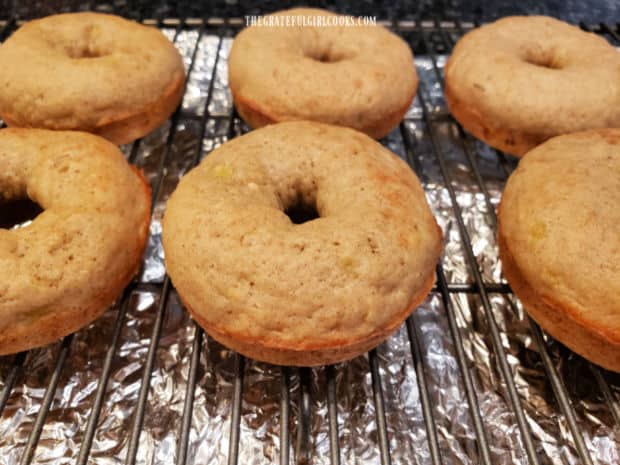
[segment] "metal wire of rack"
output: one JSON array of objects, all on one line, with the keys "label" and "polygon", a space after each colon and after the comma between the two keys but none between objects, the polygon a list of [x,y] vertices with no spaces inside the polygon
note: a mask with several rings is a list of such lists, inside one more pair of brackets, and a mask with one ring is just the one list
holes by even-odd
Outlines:
[{"label": "metal wire of rack", "polygon": [[[492,353],[498,368],[500,389],[513,416],[524,453],[524,464],[544,464],[530,425],[496,318],[491,297],[502,294],[518,310],[508,285],[501,280],[489,281],[481,271],[480,259],[474,249],[463,206],[457,198],[458,183],[438,134],[438,123],[445,124],[454,132],[465,156],[465,168],[470,174],[484,200],[491,229],[496,227],[495,200],[489,190],[475,142],[448,114],[430,112],[429,91],[422,83],[418,96],[421,114],[407,116],[397,131],[404,145],[406,160],[419,175],[420,130],[437,164],[439,177],[447,190],[460,242],[472,282],[452,282],[442,263],[437,265],[437,282],[433,291],[444,309],[475,435],[475,455],[479,464],[494,464],[492,446],[480,406],[475,368],[464,344],[465,330],[455,307],[454,295],[475,296],[479,301],[488,326]],[[196,30],[196,39],[189,58],[187,79],[196,65],[200,39],[208,35],[217,39],[217,51],[211,71],[204,108],[196,114],[187,114],[179,107],[167,127],[166,143],[151,180],[154,209],[174,187],[167,175],[169,164],[178,162],[176,145],[180,144],[178,128],[188,125],[194,128],[191,159],[183,161],[185,170],[195,165],[215,144],[205,147],[210,124],[225,128],[222,141],[243,133],[242,123],[233,111],[226,115],[216,114],[210,110],[218,64],[227,57],[223,45],[243,26],[241,19],[144,19],[147,24],[175,29],[173,40],[183,31]],[[169,301],[176,292],[166,275],[161,283],[133,282],[120,298],[89,414],[74,462],[80,465],[89,463],[94,439],[109,388],[111,372],[125,326],[128,308],[136,293],[144,291],[157,295],[153,323],[147,335],[148,347],[140,369],[139,391],[132,411],[124,461],[128,465],[137,463],[153,372],[155,368]],[[279,431],[279,463],[311,463],[314,459],[312,446],[312,397],[316,390],[312,385],[312,369],[280,368]],[[394,21],[387,25],[408,40],[415,54],[429,57],[438,82],[442,83],[440,60],[463,33],[475,25],[433,20],[421,22]],[[534,322],[530,322],[532,338],[545,371],[561,416],[566,423],[575,452],[583,464],[595,464],[579,426],[574,399],[549,350],[549,339]],[[417,383],[430,462],[434,465],[445,463],[433,402],[420,330],[413,316],[406,321],[405,328]],[[172,460],[179,465],[191,462],[192,415],[204,344],[209,338],[198,325],[191,323],[191,346],[186,375],[187,381],[175,453]],[[32,463],[71,350],[74,335],[65,338],[55,350],[41,402],[20,455],[19,463],[25,465]],[[376,350],[371,350],[368,357],[380,460],[383,465],[392,464],[393,447],[390,438],[381,364]],[[234,355],[230,404],[231,408],[226,463],[233,465],[239,463],[240,434],[247,361],[243,356]],[[320,378],[325,384],[328,426],[329,461],[334,465],[347,462],[341,453],[341,412],[338,405],[337,368],[331,365],[323,371]],[[615,376],[589,364],[588,366],[616,426],[620,428],[620,409]],[[12,392],[24,369],[27,353],[21,353],[12,358],[3,372],[0,396],[0,417],[10,402]],[[620,31],[617,27],[601,24],[590,28],[620,46]],[[507,177],[514,168],[514,161],[498,152],[494,152],[495,161]],[[0,34],[0,40],[5,40],[20,22],[12,19],[4,22]],[[128,150],[128,160],[138,162],[142,141],[136,141]]]}]

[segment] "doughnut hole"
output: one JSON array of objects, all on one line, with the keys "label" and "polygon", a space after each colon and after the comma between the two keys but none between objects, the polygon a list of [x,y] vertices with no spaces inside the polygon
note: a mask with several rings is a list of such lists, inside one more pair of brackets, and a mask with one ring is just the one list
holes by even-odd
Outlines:
[{"label": "doughnut hole", "polygon": [[6,201],[0,201],[0,229],[16,229],[27,226],[40,214],[43,212],[42,207],[37,203],[26,197],[27,198],[19,198]]},{"label": "doughnut hole", "polygon": [[346,60],[350,58],[347,54],[341,51],[329,49],[314,49],[304,53],[304,56],[318,62],[323,63],[335,63]]},{"label": "doughnut hole", "polygon": [[276,194],[280,199],[283,213],[288,216],[292,223],[298,225],[312,221],[321,217],[321,210],[317,204],[317,192],[318,192],[316,180],[311,177],[304,179],[296,179],[291,182],[282,182],[277,190]]},{"label": "doughnut hole", "polygon": [[298,198],[297,200],[285,208],[284,212],[289,218],[293,224],[302,224],[316,219],[320,217],[319,213],[316,206],[316,202],[309,202],[305,201],[301,198]]},{"label": "doughnut hole", "polygon": [[317,40],[308,40],[302,41],[302,55],[316,62],[328,64],[342,62],[353,58],[356,54],[353,50],[349,50],[343,45],[339,44],[337,40],[325,40],[321,38]]},{"label": "doughnut hole", "polygon": [[555,70],[563,69],[565,64],[559,55],[554,50],[547,50],[528,48],[523,55],[523,60],[527,63],[535,66]]},{"label": "doughnut hole", "polygon": [[51,48],[56,50],[73,60],[90,59],[104,57],[112,54],[112,46],[110,37],[106,37],[100,26],[96,24],[86,23],[81,27],[67,33],[61,34],[52,34],[44,38]]},{"label": "doughnut hole", "polygon": [[82,43],[75,46],[65,48],[67,55],[72,59],[85,59],[98,58],[106,56],[110,54],[109,51],[102,50],[97,44],[87,43]]},{"label": "doughnut hole", "polygon": [[111,55],[112,52],[110,44],[104,44],[97,34],[88,33],[74,41],[72,41],[63,45],[64,51],[69,58],[77,60],[80,59],[91,59],[103,57]]}]

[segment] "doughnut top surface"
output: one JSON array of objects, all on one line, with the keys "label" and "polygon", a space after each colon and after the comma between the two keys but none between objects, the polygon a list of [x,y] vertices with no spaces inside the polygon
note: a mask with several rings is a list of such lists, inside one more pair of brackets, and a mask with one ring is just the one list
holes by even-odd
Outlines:
[{"label": "doughnut top surface", "polygon": [[342,26],[315,26],[312,21],[321,16],[331,20],[342,17],[324,10],[298,8],[279,12],[264,18],[302,17],[308,22],[302,26],[250,26],[239,33],[234,40],[229,59],[229,86],[241,115],[254,127],[276,122],[295,120],[310,120],[354,128],[377,138],[382,137],[398,123],[408,108],[416,92],[418,80],[410,48],[401,38],[381,26],[346,27]]},{"label": "doughnut top surface", "polygon": [[530,152],[522,159],[517,169],[509,179],[500,206],[500,236],[506,246],[506,251],[522,278],[541,300],[556,308],[561,308],[576,322],[599,334],[612,344],[620,343],[620,129],[590,131],[553,138]]},{"label": "doughnut top surface", "polygon": [[159,100],[175,92],[184,75],[182,59],[172,43],[156,28],[145,26],[116,16],[97,13],[69,13],[51,16],[25,23],[0,46],[0,61],[3,71],[0,75],[0,114],[11,126],[26,127],[44,127],[52,129],[76,129],[91,131],[113,122],[129,118],[157,106]]},{"label": "doughnut top surface", "polygon": [[[292,122],[269,126],[225,143],[182,179],[169,201],[163,224],[166,265],[178,292],[196,319],[216,338],[252,357],[280,364],[317,364],[350,358],[380,341],[397,328],[428,292],[434,280],[434,269],[441,247],[441,233],[431,213],[418,179],[403,161],[364,134],[349,129],[308,122]],[[296,225],[284,212],[299,204],[316,209],[318,218]]]},{"label": "doughnut top surface", "polygon": [[142,176],[130,167],[117,148],[102,138],[85,133],[27,129],[1,129],[0,135],[0,210],[3,203],[27,197],[44,209],[29,225],[18,229],[0,229],[0,354],[46,344],[88,323],[109,306],[136,271],[139,265],[148,229],[150,210],[149,190]]}]

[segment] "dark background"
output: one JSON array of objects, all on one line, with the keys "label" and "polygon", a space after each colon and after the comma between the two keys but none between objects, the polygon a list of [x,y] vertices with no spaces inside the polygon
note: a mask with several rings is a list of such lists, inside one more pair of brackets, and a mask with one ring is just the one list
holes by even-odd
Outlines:
[{"label": "dark background", "polygon": [[543,14],[553,16],[574,23],[582,22],[592,24],[602,22],[613,24],[620,22],[620,0],[597,0],[591,1],[569,0],[565,1],[559,0],[489,0],[404,0],[377,2],[367,0],[357,1],[334,0],[290,1],[196,0],[156,1],[142,0],[117,0],[113,1],[53,0],[44,1],[38,0],[0,0],[1,10],[0,17],[7,19],[11,17],[27,19],[65,11],[94,10],[114,12],[131,18],[240,17],[247,15],[264,13],[284,8],[301,5],[322,7],[341,13],[376,16],[378,19],[397,20],[456,20],[478,22],[487,22],[502,16],[518,14]]}]

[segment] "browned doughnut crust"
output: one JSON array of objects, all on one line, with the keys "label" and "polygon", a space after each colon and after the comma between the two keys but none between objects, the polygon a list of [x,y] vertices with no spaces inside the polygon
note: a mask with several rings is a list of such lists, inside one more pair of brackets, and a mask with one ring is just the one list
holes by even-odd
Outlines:
[{"label": "browned doughnut crust", "polygon": [[[229,60],[229,82],[234,102],[238,112],[250,126],[256,128],[279,122],[298,120],[309,120],[354,128],[376,138],[384,137],[402,120],[416,93],[418,81],[411,51],[405,42],[382,27],[312,27],[269,27],[251,26],[240,33],[234,41]],[[338,16],[325,10],[297,8],[276,13],[275,16],[333,17]]]},{"label": "browned doughnut crust", "polygon": [[26,23],[0,47],[0,62],[6,70],[0,77],[0,115],[9,126],[80,130],[96,133],[118,144],[124,144],[143,136],[162,124],[175,109],[182,97],[184,86],[184,67],[179,53],[161,32],[156,29],[114,16],[96,13],[72,13],[52,16]]},{"label": "browned doughnut crust", "polygon": [[175,110],[183,96],[185,88],[183,74],[176,81],[172,83],[159,100],[155,102],[141,112],[100,126],[94,129],[93,132],[119,145],[128,143],[142,137],[162,125]]},{"label": "browned doughnut crust", "polygon": [[[127,164],[117,148],[103,139],[86,133],[53,131],[33,129],[0,129],[0,161],[6,170],[0,174],[0,199],[9,200],[29,194],[44,207],[44,211],[27,227],[16,230],[0,229],[0,355],[13,353],[48,344],[89,324],[108,308],[139,269],[147,237],[150,218],[150,188],[141,171]],[[74,184],[82,176],[86,184],[76,188]],[[117,204],[118,214],[110,210],[111,204]],[[70,223],[72,229],[63,227]]]},{"label": "browned doughnut crust", "polygon": [[208,328],[208,334],[224,345],[248,357],[265,362],[283,365],[306,366],[316,366],[336,363],[349,360],[374,348],[398,329],[406,318],[423,302],[434,285],[435,275],[433,270],[428,276],[424,286],[402,313],[396,314],[389,325],[368,335],[364,338],[344,338],[337,340],[313,341],[312,345],[303,345],[293,348],[288,345],[284,345],[276,338],[251,338],[244,334],[231,332],[207,321],[201,314],[203,312],[197,312],[184,302],[185,306],[191,314],[193,319],[204,328]]},{"label": "browned doughnut crust", "polygon": [[[117,114],[118,119],[114,120],[107,118],[111,121],[102,120],[100,125],[91,128],[85,127],[78,129],[96,134],[118,145],[126,144],[142,137],[160,126],[174,111],[183,96],[184,90],[184,77],[180,75],[176,82],[171,83],[170,87],[166,90],[161,99],[151,104],[143,110],[133,114]],[[11,127],[32,127],[27,124],[23,124],[19,121],[13,119],[11,115],[6,114],[3,118],[6,124]]]},{"label": "browned doughnut crust", "polygon": [[[195,319],[217,340],[248,356],[271,363],[297,365],[317,365],[345,360],[365,352],[392,333],[427,295],[433,283],[435,265],[441,251],[441,231],[433,217],[417,177],[403,161],[364,134],[350,129],[310,122],[287,122],[268,126],[223,144],[184,177],[169,200],[162,227],[167,269],[180,296]],[[315,205],[320,218],[295,225],[284,212],[302,199],[307,205]]]},{"label": "browned doughnut crust", "polygon": [[620,342],[617,335],[603,326],[592,327],[590,323],[579,317],[578,312],[552,299],[548,296],[543,297],[536,293],[520,273],[504,237],[499,233],[498,242],[503,273],[508,280],[512,289],[522,302],[527,312],[546,332],[583,357],[609,370],[620,372]]},{"label": "browned doughnut crust", "polygon": [[459,100],[454,94],[452,90],[452,81],[446,80],[445,87],[445,92],[446,102],[453,117],[471,134],[495,148],[509,154],[520,156],[546,140],[546,137],[530,134],[517,130],[495,127],[482,116],[468,103]]},{"label": "browned doughnut crust", "polygon": [[[253,128],[257,128],[284,121],[289,119],[280,119],[269,116],[265,111],[255,107],[253,101],[247,101],[241,97],[235,96],[234,92],[232,93],[236,108],[240,116]],[[385,116],[383,120],[374,122],[357,129],[376,139],[380,139],[386,135],[400,123],[407,112],[415,95],[414,93],[404,106]]]},{"label": "browned doughnut crust", "polygon": [[550,137],[588,129],[620,126],[620,54],[603,38],[552,18],[539,16],[522,17],[516,16],[502,19],[469,32],[458,41],[446,65],[445,72],[445,87],[446,101],[452,114],[468,132],[492,146],[512,155],[521,156]]},{"label": "browned doughnut crust", "polygon": [[527,311],[549,334],[582,356],[607,369],[620,372],[620,247],[618,203],[620,199],[620,128],[588,131],[553,138],[527,153],[508,181],[498,212],[499,227],[498,236],[499,252],[505,276]]}]

